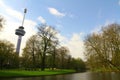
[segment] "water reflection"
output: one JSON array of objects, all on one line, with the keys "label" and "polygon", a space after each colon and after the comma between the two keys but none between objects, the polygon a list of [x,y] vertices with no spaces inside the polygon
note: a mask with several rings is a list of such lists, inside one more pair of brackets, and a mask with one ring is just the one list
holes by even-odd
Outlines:
[{"label": "water reflection", "polygon": [[90,72],[87,72],[83,73],[78,73],[65,75],[61,75],[47,76],[36,77],[22,78],[10,78],[8,79],[9,78],[4,78],[0,79],[1,80],[120,80],[120,73],[113,73],[115,72],[109,73],[96,73]]},{"label": "water reflection", "polygon": [[112,73],[107,72],[105,73],[91,73],[86,77],[90,77],[89,78],[88,80],[97,80],[95,79],[100,80],[120,80],[120,73],[116,73],[112,72]]}]

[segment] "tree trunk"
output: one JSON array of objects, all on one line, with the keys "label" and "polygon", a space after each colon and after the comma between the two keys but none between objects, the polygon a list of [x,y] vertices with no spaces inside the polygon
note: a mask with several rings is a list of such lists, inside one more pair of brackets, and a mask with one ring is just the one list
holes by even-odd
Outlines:
[{"label": "tree trunk", "polygon": [[45,69],[45,56],[43,56],[41,66],[41,71],[44,71]]}]

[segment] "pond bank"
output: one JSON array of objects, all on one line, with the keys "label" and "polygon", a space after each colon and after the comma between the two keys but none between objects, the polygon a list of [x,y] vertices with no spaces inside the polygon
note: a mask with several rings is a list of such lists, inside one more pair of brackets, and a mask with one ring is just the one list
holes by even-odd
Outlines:
[{"label": "pond bank", "polygon": [[63,75],[65,74],[61,75],[63,74],[58,75],[48,76],[40,76],[34,77],[36,76],[32,77],[17,77],[11,78],[13,77],[9,78],[8,77],[6,78],[0,78],[0,80],[120,80],[120,73],[110,72],[101,73],[99,72],[85,72],[81,73],[77,73],[67,74]]},{"label": "pond bank", "polygon": [[7,78],[14,77],[32,77],[43,76],[54,75],[67,74],[74,73],[77,71],[73,70],[52,70],[38,71],[32,71],[18,70],[0,70],[0,78],[2,78],[6,77],[4,78],[9,77]]}]

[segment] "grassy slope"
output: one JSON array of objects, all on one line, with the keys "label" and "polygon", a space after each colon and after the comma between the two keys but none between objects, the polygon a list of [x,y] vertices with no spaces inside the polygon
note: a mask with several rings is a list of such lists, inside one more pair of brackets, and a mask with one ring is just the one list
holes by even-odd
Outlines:
[{"label": "grassy slope", "polygon": [[76,72],[73,70],[56,70],[52,71],[52,70],[38,71],[31,71],[17,70],[1,70],[0,73],[0,77],[23,77],[36,76],[50,75],[64,74]]}]

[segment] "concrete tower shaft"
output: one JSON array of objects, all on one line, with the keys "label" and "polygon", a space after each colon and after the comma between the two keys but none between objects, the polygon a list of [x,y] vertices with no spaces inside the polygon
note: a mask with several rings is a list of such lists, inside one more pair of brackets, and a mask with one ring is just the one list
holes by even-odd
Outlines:
[{"label": "concrete tower shaft", "polygon": [[24,9],[24,16],[23,17],[22,26],[21,26],[17,29],[15,30],[15,34],[18,35],[17,47],[16,48],[16,54],[17,52],[19,56],[21,42],[22,38],[22,36],[26,35],[25,34],[24,27],[23,26],[25,18],[25,15],[27,11],[27,9]]}]

